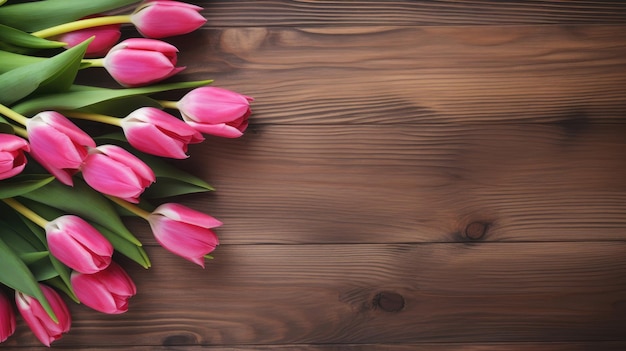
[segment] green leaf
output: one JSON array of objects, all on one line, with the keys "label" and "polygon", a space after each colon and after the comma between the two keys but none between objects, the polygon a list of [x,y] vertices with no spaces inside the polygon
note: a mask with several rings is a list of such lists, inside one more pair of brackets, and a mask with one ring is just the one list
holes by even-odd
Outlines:
[{"label": "green leaf", "polygon": [[47,251],[40,251],[38,252],[29,252],[23,253],[19,255],[22,260],[28,265],[30,265],[36,262],[49,257],[49,252]]},{"label": "green leaf", "polygon": [[0,75],[0,103],[4,105],[9,105],[35,92],[40,92],[65,91],[71,86],[73,82],[88,44],[92,40],[88,40],[76,46],[57,55],[43,61],[16,68]]},{"label": "green leaf", "polygon": [[44,186],[54,180],[55,178],[49,175],[29,174],[22,174],[0,181],[0,198],[9,198],[19,196]]},{"label": "green leaf", "polygon": [[38,283],[33,274],[28,267],[10,247],[0,237],[0,282],[13,289],[35,298],[39,301],[44,309],[54,321],[58,321],[50,305],[46,299]]},{"label": "green leaf", "polygon": [[72,110],[81,109],[101,103],[134,96],[151,94],[173,90],[200,87],[210,84],[213,80],[196,81],[182,82],[135,88],[116,89],[112,89],[74,85],[66,92],[54,94],[49,94],[33,97],[11,107],[16,112],[26,115],[33,114],[46,110]]},{"label": "green leaf", "polygon": [[146,269],[150,267],[151,263],[147,254],[143,248],[132,243],[106,228],[98,224],[92,223],[92,224],[102,235],[106,237],[113,246],[115,250],[127,257],[131,259]]},{"label": "green leaf", "polygon": [[47,0],[10,5],[7,5],[0,8],[0,23],[19,29],[26,32],[32,32],[58,25],[74,21],[88,15],[100,13],[119,8],[128,5],[139,2],[139,0]]},{"label": "green leaf", "polygon": [[137,246],[141,246],[141,242],[126,228],[111,202],[102,195],[91,188],[79,178],[74,178],[74,187],[68,187],[57,181],[51,182],[45,186],[22,195],[24,197],[70,213],[89,219],[110,229]]},{"label": "green leaf", "polygon": [[24,48],[39,49],[43,49],[60,48],[66,45],[64,42],[53,41],[37,37],[23,31],[4,25],[0,24],[0,41],[4,43]]},{"label": "green leaf", "polygon": [[40,62],[45,60],[49,58],[32,56],[19,54],[14,52],[10,52],[5,50],[0,50],[0,73],[4,73],[9,71],[23,66]]},{"label": "green leaf", "polygon": [[48,259],[44,260],[40,260],[28,265],[28,266],[36,280],[41,282],[42,281],[48,280],[53,278],[59,276],[59,274],[51,262],[52,257],[48,254]]}]

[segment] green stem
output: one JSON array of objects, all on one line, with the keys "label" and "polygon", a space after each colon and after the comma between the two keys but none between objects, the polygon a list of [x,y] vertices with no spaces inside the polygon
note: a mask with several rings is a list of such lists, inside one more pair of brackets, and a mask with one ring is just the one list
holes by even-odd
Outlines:
[{"label": "green stem", "polygon": [[23,128],[16,126],[12,126],[13,129],[16,134],[26,139],[28,137],[27,132],[25,128]]},{"label": "green stem", "polygon": [[161,100],[157,101],[162,107],[167,108],[174,109],[178,109],[177,103],[179,102],[177,101],[170,101]]},{"label": "green stem", "polygon": [[82,58],[81,63],[86,63],[90,65],[86,67],[104,67],[104,58],[100,58],[96,59],[83,59]]},{"label": "green stem", "polygon": [[146,220],[147,220],[151,213],[138,207],[138,206],[116,197],[115,197],[107,195],[105,196],[110,199],[110,200],[123,208],[140,217]]},{"label": "green stem", "polygon": [[48,224],[48,221],[43,218],[19,202],[12,198],[6,198],[1,200],[2,201],[27,218],[39,226],[43,228]]},{"label": "green stem", "polygon": [[1,104],[0,105],[0,114],[1,114],[13,120],[14,121],[23,125],[26,125],[28,118],[20,114]]},{"label": "green stem", "polygon": [[131,23],[131,15],[121,15],[117,16],[107,16],[85,19],[67,23],[45,29],[31,33],[31,35],[42,38],[46,38],[70,32],[99,26],[118,24]]},{"label": "green stem", "polygon": [[71,111],[61,111],[61,113],[67,117],[103,123],[112,125],[117,126],[121,126],[121,118],[106,115],[91,113],[86,113]]}]

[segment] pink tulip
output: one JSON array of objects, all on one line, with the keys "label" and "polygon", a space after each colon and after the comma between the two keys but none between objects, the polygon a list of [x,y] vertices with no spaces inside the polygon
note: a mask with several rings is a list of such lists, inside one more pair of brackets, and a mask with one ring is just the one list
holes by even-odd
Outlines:
[{"label": "pink tulip", "polygon": [[96,145],[92,138],[86,133],[80,129],[68,119],[59,113],[52,111],[44,111],[29,119],[26,126],[31,149],[31,155],[45,168],[61,182],[67,185],[73,185],[72,177],[80,168],[88,153],[88,147],[95,147]]},{"label": "pink tulip", "polygon": [[199,132],[178,118],[167,113],[159,109],[151,107],[143,107],[133,112],[121,120],[121,124],[128,142],[135,148],[146,153],[158,156],[182,159],[189,157],[186,154],[189,144],[201,143],[205,139]]},{"label": "pink tulip", "polygon": [[79,272],[88,274],[97,272],[106,268],[110,264],[113,251],[113,247],[105,237],[87,222],[78,216],[70,215],[65,215],[47,223],[45,230],[50,253],[60,261],[69,267]]},{"label": "pink tulip", "polygon": [[97,311],[108,314],[119,314],[128,311],[128,300],[136,294],[136,287],[134,283],[125,271],[115,262],[111,262],[108,268],[93,274],[85,274],[78,272],[73,272],[71,276],[71,284],[74,291],[80,302]]},{"label": "pink tulip", "polygon": [[156,180],[154,173],[145,163],[135,156],[121,147],[113,145],[103,145],[90,149],[88,155],[85,160],[82,172],[84,180],[94,189],[104,194],[110,195],[121,198],[129,202],[138,203],[138,198],[148,186]]},{"label": "pink tulip", "polygon": [[49,287],[40,284],[43,293],[58,320],[58,323],[54,322],[43,308],[39,301],[31,297],[20,292],[16,291],[16,302],[18,310],[30,328],[38,339],[45,345],[49,347],[52,342],[61,338],[62,334],[66,333],[70,330],[71,322],[71,317],[68,309],[65,303],[56,291]]},{"label": "pink tulip", "polygon": [[220,221],[210,216],[181,205],[172,203],[167,203],[160,206],[148,216],[148,221],[156,239],[163,247],[171,252],[203,267],[204,269],[204,256],[213,251],[218,244],[218,238],[211,229],[223,225]]},{"label": "pink tulip", "polygon": [[225,89],[213,87],[202,87],[193,90],[186,94],[177,104],[183,118],[190,126],[203,133],[224,137],[233,138],[240,137],[248,126],[248,119],[251,114],[250,103],[254,99]]},{"label": "pink tulip", "polygon": [[161,38],[180,35],[189,33],[201,27],[207,21],[199,12],[202,8],[194,5],[176,1],[150,1],[140,5],[131,16],[131,21],[139,32],[145,37],[152,38]]},{"label": "pink tulip", "polygon": [[27,163],[27,159],[24,153],[30,151],[30,146],[26,140],[17,136],[10,134],[0,134],[0,180],[12,177],[22,172]]},{"label": "pink tulip", "polygon": [[158,40],[142,38],[132,38],[121,42],[112,48],[104,58],[102,63],[104,67],[115,80],[120,84],[126,87],[134,87],[148,85],[170,77],[183,70],[186,67],[176,67],[178,49],[170,44]]},{"label": "pink tulip", "polygon": [[[88,28],[74,31],[63,34],[55,39],[67,44],[66,48],[74,47],[88,39],[94,37],[93,41],[89,43],[84,57],[100,57],[105,55],[118,41],[121,35],[120,24],[114,24],[110,25],[106,25]],[[90,16],[84,18],[92,18],[99,17],[101,16]]]},{"label": "pink tulip", "polygon": [[5,294],[0,291],[0,343],[5,341],[15,332],[16,326],[16,322],[14,310],[12,305],[10,301]]}]

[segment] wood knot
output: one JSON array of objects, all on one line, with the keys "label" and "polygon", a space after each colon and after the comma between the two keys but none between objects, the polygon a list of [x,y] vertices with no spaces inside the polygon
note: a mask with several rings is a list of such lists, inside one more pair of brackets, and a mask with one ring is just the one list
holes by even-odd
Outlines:
[{"label": "wood knot", "polygon": [[468,225],[465,230],[465,234],[468,239],[473,240],[479,240],[483,238],[486,233],[488,228],[488,224],[487,223],[479,222],[473,222]]},{"label": "wood knot", "polygon": [[384,291],[379,293],[374,297],[373,302],[373,306],[377,307],[386,312],[397,312],[403,309],[405,305],[405,302],[403,296],[397,293],[393,292]]}]

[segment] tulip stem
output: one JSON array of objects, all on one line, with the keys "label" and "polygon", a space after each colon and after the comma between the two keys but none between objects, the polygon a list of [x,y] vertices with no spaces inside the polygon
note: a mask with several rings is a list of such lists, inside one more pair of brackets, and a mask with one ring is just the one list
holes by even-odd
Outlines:
[{"label": "tulip stem", "polygon": [[167,108],[174,109],[178,109],[177,103],[179,102],[175,101],[170,101],[161,100],[157,101],[162,107]]},{"label": "tulip stem", "polygon": [[122,118],[111,116],[99,114],[91,113],[85,113],[73,111],[64,111],[61,113],[68,117],[79,119],[86,120],[103,123],[112,125],[120,127]]},{"label": "tulip stem", "polygon": [[116,197],[115,197],[107,195],[105,196],[121,207],[142,218],[146,220],[147,220],[151,213],[138,207],[138,206]]},{"label": "tulip stem", "polygon": [[86,67],[104,67],[104,58],[100,58],[96,59],[83,59],[82,58],[81,63],[85,63],[89,65],[89,66]]},{"label": "tulip stem", "polygon": [[28,118],[20,114],[1,104],[0,105],[0,114],[1,114],[13,120],[14,121],[23,125],[26,125]]},{"label": "tulip stem", "polygon": [[3,198],[2,201],[27,218],[39,226],[43,228],[48,224],[48,221],[31,210],[19,202],[12,198]]},{"label": "tulip stem", "polygon": [[16,126],[12,126],[15,133],[20,136],[24,138],[27,138],[27,132],[25,128],[23,128]]},{"label": "tulip stem", "polygon": [[117,24],[132,23],[131,19],[131,15],[119,15],[117,16],[108,16],[98,17],[80,20],[59,25],[31,33],[31,35],[42,38],[46,38],[78,30],[101,26]]}]

